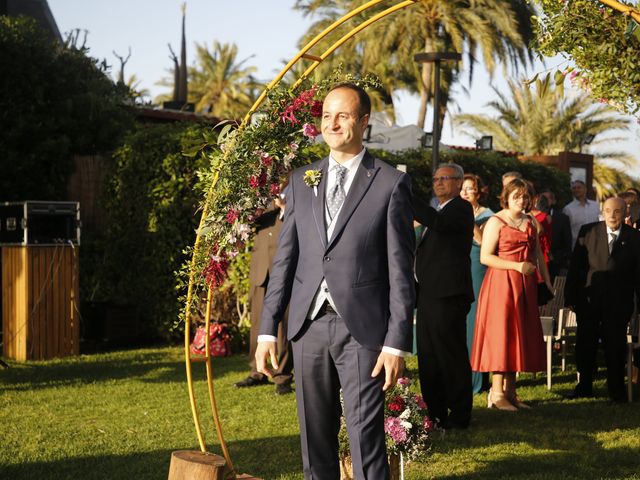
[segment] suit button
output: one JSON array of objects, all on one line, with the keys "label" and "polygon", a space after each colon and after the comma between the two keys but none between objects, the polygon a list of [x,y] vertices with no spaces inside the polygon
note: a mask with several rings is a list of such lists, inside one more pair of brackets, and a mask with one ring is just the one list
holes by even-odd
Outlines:
[{"label": "suit button", "polygon": [[329,262],[331,261],[331,257],[329,256],[325,256],[324,259],[325,262]]}]

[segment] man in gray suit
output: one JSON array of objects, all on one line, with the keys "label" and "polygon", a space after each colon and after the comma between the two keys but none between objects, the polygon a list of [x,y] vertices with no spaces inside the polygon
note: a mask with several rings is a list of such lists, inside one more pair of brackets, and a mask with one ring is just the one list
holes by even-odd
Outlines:
[{"label": "man in gray suit", "polygon": [[[294,171],[291,176],[287,208],[261,318],[261,333],[256,354],[257,369],[271,376],[266,359],[277,369],[275,342],[278,321],[289,303],[288,337],[292,341],[304,471],[305,479],[339,479],[338,440],[341,388],[355,478],[384,479],[389,477],[383,427],[384,391],[394,384],[404,368],[404,357],[412,348],[412,315],[415,297],[412,269],[415,238],[413,234],[410,181],[408,176],[370,155],[363,147],[362,141],[370,113],[370,100],[364,89],[352,84],[339,84],[329,92],[323,104],[322,134],[330,149],[329,157]],[[304,181],[305,171],[321,176],[319,182]]]}]

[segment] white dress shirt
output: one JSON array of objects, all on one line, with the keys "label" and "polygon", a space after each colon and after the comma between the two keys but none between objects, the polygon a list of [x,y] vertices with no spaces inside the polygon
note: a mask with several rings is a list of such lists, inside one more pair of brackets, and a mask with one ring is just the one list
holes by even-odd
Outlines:
[{"label": "white dress shirt", "polygon": [[583,206],[579,201],[574,199],[574,200],[565,206],[563,210],[564,213],[569,216],[572,236],[572,247],[575,245],[580,229],[583,225],[599,221],[601,219],[599,206],[597,202],[587,199]]},{"label": "white dress shirt", "polygon": [[[342,207],[337,212],[333,219],[331,219],[327,205],[327,197],[336,182],[336,170],[334,166],[339,165],[347,169],[343,185],[346,199],[356,173],[367,150],[363,148],[359,154],[345,162],[339,163],[329,154],[329,162],[327,170],[327,185],[325,191],[325,219],[327,227],[327,241],[329,241],[332,237],[336,222],[339,217]],[[337,313],[340,314],[333,301],[326,280],[324,277],[311,303],[307,318],[311,320],[315,319],[319,311],[326,300]],[[402,357],[409,355],[411,353],[390,347],[384,346],[381,350]],[[270,335],[258,335],[258,342],[269,341],[276,342],[277,338]]]},{"label": "white dress shirt", "polygon": [[612,239],[612,235],[615,235],[616,240],[620,238],[621,229],[621,225],[617,230],[611,230],[611,228],[607,226],[606,228],[607,232],[607,244],[609,244],[610,243]]}]

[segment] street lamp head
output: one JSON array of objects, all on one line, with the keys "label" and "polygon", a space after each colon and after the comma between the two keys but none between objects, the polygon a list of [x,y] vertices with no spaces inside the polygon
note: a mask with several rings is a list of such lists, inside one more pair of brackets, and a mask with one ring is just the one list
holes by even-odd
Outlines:
[{"label": "street lamp head", "polygon": [[492,145],[493,137],[491,136],[483,136],[475,142],[476,150],[480,150],[487,151],[492,150],[493,146]]},{"label": "street lamp head", "polygon": [[425,148],[432,148],[434,144],[434,136],[432,132],[425,132],[422,136],[421,141],[422,147]]}]

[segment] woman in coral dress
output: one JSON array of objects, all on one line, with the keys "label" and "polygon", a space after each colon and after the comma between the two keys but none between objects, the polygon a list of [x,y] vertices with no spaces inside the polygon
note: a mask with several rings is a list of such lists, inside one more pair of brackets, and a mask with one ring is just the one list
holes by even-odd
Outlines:
[{"label": "woman in coral dress", "polygon": [[526,214],[532,197],[525,181],[516,178],[504,188],[501,197],[502,210],[488,220],[483,235],[481,250],[481,262],[488,267],[479,295],[471,361],[472,371],[492,372],[492,386],[488,396],[488,406],[511,411],[529,407],[518,399],[515,378],[516,372],[533,372],[545,370],[545,351],[537,303],[537,269],[551,291],[552,287],[547,268],[539,246],[538,233],[539,225],[533,216]]}]

